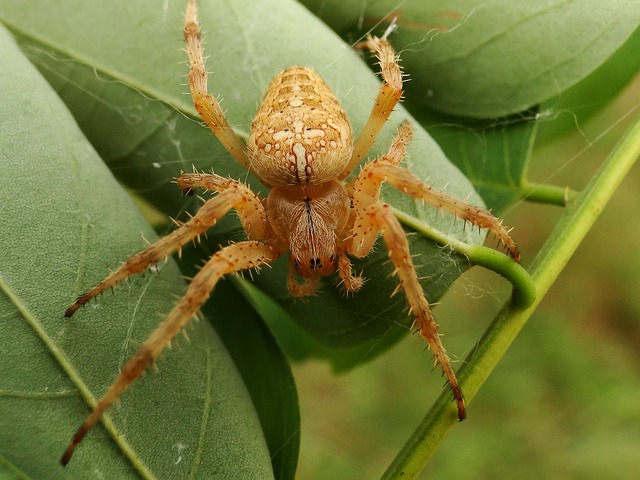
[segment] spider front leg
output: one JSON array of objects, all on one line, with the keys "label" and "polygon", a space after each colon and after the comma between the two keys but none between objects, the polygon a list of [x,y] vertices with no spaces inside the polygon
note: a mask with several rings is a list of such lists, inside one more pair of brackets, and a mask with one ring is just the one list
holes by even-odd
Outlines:
[{"label": "spider front leg", "polygon": [[[403,290],[407,299],[410,311],[414,318],[414,323],[419,333],[428,344],[435,358],[436,362],[442,369],[456,401],[459,419],[462,420],[467,416],[462,391],[448,356],[439,336],[436,323],[420,283],[412,261],[408,242],[404,230],[392,211],[389,205],[379,200],[380,187],[381,181],[375,177],[369,166],[372,162],[365,167],[354,181],[347,188],[352,192],[354,221],[351,236],[347,239],[346,248],[349,254],[362,258],[370,253],[379,234],[382,233],[390,258],[395,268],[393,273],[398,279],[398,288]],[[406,122],[398,132],[387,154],[377,161],[393,165],[399,163],[406,153],[406,148],[411,136],[411,129]]]},{"label": "spider front leg", "polygon": [[223,192],[230,190],[236,191],[241,200],[235,207],[248,239],[262,240],[266,238],[267,234],[266,228],[267,222],[265,209],[262,200],[246,185],[236,180],[222,177],[214,173],[208,174],[194,171],[194,173],[183,173],[176,179],[176,183],[185,193],[197,188],[207,191]]},{"label": "spider front leg", "polygon": [[480,228],[489,230],[505,247],[509,255],[516,261],[520,262],[520,254],[517,246],[509,234],[509,230],[490,212],[437,190],[422,181],[412,173],[398,165],[406,153],[406,147],[412,136],[411,128],[409,122],[404,122],[401,126],[388,153],[379,159],[369,162],[362,170],[356,179],[350,184],[355,205],[365,206],[371,204],[379,195],[381,182],[386,182],[392,185],[398,190],[424,202],[428,203]]},{"label": "spider front leg", "polygon": [[381,38],[369,36],[365,41],[355,47],[362,49],[368,49],[375,54],[379,62],[383,82],[381,86],[373,108],[366,123],[355,142],[351,159],[339,178],[346,178],[367,153],[396,105],[400,100],[403,94],[402,85],[402,78],[403,74],[398,62],[398,56],[389,42],[385,38]]},{"label": "spider front leg", "polygon": [[207,92],[207,75],[203,53],[200,29],[197,14],[196,0],[189,0],[185,15],[184,34],[190,69],[189,74],[189,85],[194,104],[198,112],[205,122],[220,141],[236,160],[249,171],[249,161],[246,154],[246,148],[244,143],[231,127],[217,100]]},{"label": "spider front leg", "polygon": [[148,367],[153,364],[160,354],[193,317],[204,303],[219,280],[226,274],[258,267],[263,264],[273,261],[280,254],[272,246],[256,241],[248,241],[230,245],[215,253],[193,279],[184,296],[137,352],[125,365],[97,406],[81,426],[65,451],[60,461],[64,466],[68,463],[75,449],[90,429],[95,425],[102,415],[122,394],[131,383],[141,376]]}]

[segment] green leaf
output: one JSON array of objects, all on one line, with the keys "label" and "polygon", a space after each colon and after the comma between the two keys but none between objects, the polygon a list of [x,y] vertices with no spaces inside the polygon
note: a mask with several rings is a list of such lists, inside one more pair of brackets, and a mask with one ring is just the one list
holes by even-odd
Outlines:
[{"label": "green leaf", "polygon": [[277,337],[280,344],[290,359],[300,361],[315,357],[325,359],[331,362],[334,371],[339,372],[345,371],[360,365],[365,361],[370,360],[375,354],[384,350],[395,343],[406,332],[402,329],[396,329],[381,337],[367,342],[360,343],[356,346],[348,348],[333,349],[322,342],[296,323],[292,315],[273,299],[257,288],[252,283],[244,281],[241,285],[241,291],[256,309]]},{"label": "green leaf", "polygon": [[271,456],[275,477],[279,479],[295,479],[300,439],[300,418],[294,381],[284,355],[278,346],[270,331],[251,305],[231,283],[223,282],[216,289],[211,301],[206,304],[203,310],[224,342],[236,364],[250,393],[262,425]]},{"label": "green leaf", "polygon": [[640,70],[640,26],[629,39],[604,63],[580,82],[555,97],[545,101],[541,106],[539,142],[548,142],[565,134],[581,130],[586,121],[605,106],[629,84],[637,75]]},{"label": "green leaf", "polygon": [[366,3],[348,1],[302,2],[343,36],[353,41],[370,29],[380,35],[395,16],[399,28],[389,38],[402,53],[402,59],[411,80],[407,85],[407,101],[412,112],[443,149],[448,158],[461,169],[472,182],[488,206],[497,212],[521,198],[564,205],[568,192],[563,188],[547,185],[530,184],[524,176],[531,148],[536,139],[537,125],[541,122],[544,141],[580,127],[583,121],[607,103],[636,74],[638,67],[638,31],[631,35],[640,22],[640,10],[635,2],[628,0],[606,3],[588,0],[567,3],[558,1],[528,2],[459,0],[443,4],[411,0],[403,2],[383,1]]},{"label": "green leaf", "polygon": [[482,118],[502,117],[523,111],[558,95],[590,74],[620,47],[640,24],[640,8],[636,0],[616,0],[605,2],[597,0],[542,0],[534,2],[516,2],[509,0],[450,0],[444,5],[440,2],[382,0],[363,4],[358,0],[335,0],[322,2],[304,2],[324,20],[334,25],[342,35],[362,33],[381,24],[384,29],[395,15],[399,27],[392,37],[393,44],[401,51],[404,64],[412,79],[407,86],[408,98],[414,98],[430,108],[448,114],[465,117]]},{"label": "green leaf", "polygon": [[0,232],[0,317],[3,323],[0,338],[0,456],[3,471],[20,478],[136,478],[140,476],[166,478],[273,478],[270,456],[252,401],[231,359],[209,324],[201,321],[188,330],[192,341],[179,341],[159,362],[160,373],[147,375],[126,392],[120,405],[110,409],[79,447],[68,468],[59,465],[61,453],[99,395],[103,393],[123,364],[137,349],[185,287],[179,271],[172,260],[158,267],[159,273],[134,279],[118,289],[114,298],[103,297],[66,320],[62,313],[78,294],[101,279],[113,267],[156,236],[80,132],[61,101],[19,50],[5,29],[0,27],[0,62],[9,74],[0,76],[3,107],[0,111],[0,138],[4,139],[1,157],[0,198],[2,225]]},{"label": "green leaf", "polygon": [[[536,136],[537,122],[527,115],[520,119],[510,118],[496,121],[450,120],[439,114],[424,110],[418,114],[422,124],[438,143],[448,156],[470,179],[489,208],[496,214],[523,197],[526,183],[525,171]],[[530,113],[535,119],[535,112]]]},{"label": "green leaf", "polygon": [[[152,1],[136,2],[134,9],[124,0],[94,5],[68,0],[55,5],[42,1],[37,8],[26,9],[16,0],[2,14],[6,23],[19,37],[24,49],[58,91],[93,144],[107,161],[117,177],[165,212],[174,216],[187,205],[169,181],[182,170],[214,168],[220,174],[246,179],[246,175],[205,128],[199,125],[184,83],[186,71],[180,36],[183,6],[173,1],[164,8]],[[232,125],[245,137],[257,105],[274,73],[288,65],[301,64],[313,66],[323,75],[345,107],[357,132],[365,122],[380,84],[354,51],[294,1],[201,2],[201,24],[206,33],[210,91],[222,98]],[[382,336],[411,322],[400,295],[388,300],[396,284],[387,277],[391,270],[384,248],[357,265],[369,279],[364,289],[352,298],[346,298],[329,278],[318,297],[295,303],[285,289],[284,259],[257,277],[257,284],[283,305],[314,338],[334,347],[352,347],[378,341]],[[468,181],[448,161],[426,132],[416,125],[415,139],[410,146],[408,164],[418,175],[455,196],[481,203]],[[411,237],[412,252],[420,256],[420,275],[426,277],[423,285],[432,301],[438,298],[468,264],[466,260],[418,236]],[[384,198],[412,217],[468,242],[478,242],[482,237],[463,225],[394,191],[385,191]],[[400,107],[380,136],[372,155],[385,151],[398,124],[409,115]],[[224,244],[237,233],[237,223],[228,222],[212,230],[210,245]],[[260,188],[256,180],[249,178],[250,185]]]}]

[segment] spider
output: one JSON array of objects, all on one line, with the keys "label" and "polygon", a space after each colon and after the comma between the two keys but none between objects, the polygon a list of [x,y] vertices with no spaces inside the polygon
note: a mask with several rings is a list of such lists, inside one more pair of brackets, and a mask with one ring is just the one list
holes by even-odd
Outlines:
[{"label": "spider", "polygon": [[185,15],[184,34],[189,62],[189,87],[197,111],[218,139],[236,160],[271,190],[265,200],[241,182],[212,173],[183,173],[175,181],[184,192],[199,189],[215,192],[189,221],[181,224],[171,233],[134,255],[100,283],[79,297],[64,313],[69,318],[88,301],[133,275],[144,271],[199,237],[233,208],[239,216],[248,240],[225,246],[212,256],[195,276],[183,297],[127,363],[74,436],[60,462],[66,466],[77,446],[102,415],[151,364],[197,313],[221,278],[228,274],[256,268],[290,251],[287,287],[293,297],[313,295],[318,288],[320,277],[338,273],[344,289],[352,294],[365,284],[362,275],[354,274],[350,257],[363,258],[371,252],[378,237],[382,235],[398,281],[398,288],[404,292],[416,329],[428,344],[451,389],[460,421],[466,416],[463,393],[438,334],[437,327],[414,267],[404,230],[389,206],[379,199],[381,184],[385,182],[408,195],[448,212],[496,235],[514,260],[519,261],[519,252],[508,232],[491,213],[435,190],[408,171],[399,166],[412,135],[410,124],[406,122],[401,125],[387,153],[365,164],[351,181],[345,181],[364,157],[402,95],[402,72],[395,52],[386,38],[368,37],[360,46],[369,49],[379,60],[383,82],[367,122],[355,140],[347,116],[329,87],[313,69],[300,66],[288,67],[274,77],[254,118],[246,145],[230,126],[218,102],[207,91],[207,80],[195,0],[189,0]]}]

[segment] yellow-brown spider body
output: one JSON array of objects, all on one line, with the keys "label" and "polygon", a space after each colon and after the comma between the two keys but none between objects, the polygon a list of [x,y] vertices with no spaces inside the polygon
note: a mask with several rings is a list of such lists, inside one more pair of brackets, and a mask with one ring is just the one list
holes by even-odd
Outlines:
[{"label": "yellow-brown spider body", "polygon": [[330,275],[336,271],[337,250],[346,233],[350,200],[344,187],[336,179],[346,167],[352,156],[353,146],[351,126],[344,110],[324,80],[311,68],[292,66],[277,74],[270,84],[262,102],[255,115],[247,144],[247,153],[250,168],[265,184],[273,186],[267,199],[268,224],[274,236],[291,254],[296,271],[303,277],[310,278],[320,275]]},{"label": "yellow-brown spider body", "polygon": [[167,235],[133,256],[100,283],[79,297],[64,313],[69,317],[88,301],[134,274],[142,272],[203,234],[232,209],[238,212],[247,241],[229,244],[216,252],[193,278],[184,295],[123,368],[94,410],[80,427],[60,461],[66,464],[81,440],[102,415],[151,364],[195,315],[223,276],[269,263],[289,251],[290,256],[287,286],[293,296],[311,295],[317,291],[320,277],[337,272],[346,292],[357,292],[365,282],[361,275],[353,275],[350,257],[363,258],[371,252],[378,237],[383,236],[399,284],[397,289],[404,292],[416,329],[428,344],[452,391],[460,421],[466,414],[462,391],[438,333],[437,327],[416,272],[404,230],[389,206],[380,200],[380,186],[384,182],[406,194],[496,234],[514,259],[520,259],[517,248],[507,231],[491,213],[435,190],[399,165],[413,133],[408,122],[402,124],[386,154],[365,164],[352,181],[345,181],[364,157],[402,95],[402,75],[395,52],[386,39],[371,37],[363,44],[379,59],[383,81],[368,120],[355,139],[345,112],[327,85],[312,69],[291,66],[275,76],[255,116],[247,145],[232,129],[218,103],[207,91],[207,79],[197,17],[196,0],[189,0],[185,16],[184,34],[189,62],[189,86],[196,110],[218,139],[236,160],[271,189],[265,200],[241,182],[211,173],[183,173],[176,181],[182,190],[203,189],[214,193],[189,220]]},{"label": "yellow-brown spider body", "polygon": [[254,118],[247,146],[251,170],[268,185],[282,187],[317,185],[336,179],[346,166],[351,158],[353,147],[351,126],[346,114],[330,89],[318,74],[310,68],[295,66],[285,69],[274,77]]}]

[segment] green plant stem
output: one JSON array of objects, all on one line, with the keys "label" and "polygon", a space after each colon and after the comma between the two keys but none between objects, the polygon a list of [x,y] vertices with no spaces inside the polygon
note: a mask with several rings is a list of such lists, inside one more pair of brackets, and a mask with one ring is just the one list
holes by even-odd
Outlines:
[{"label": "green plant stem", "polygon": [[526,201],[553,205],[564,206],[568,204],[578,196],[578,192],[567,187],[538,183],[525,182],[520,188],[522,197]]},{"label": "green plant stem", "polygon": [[[568,207],[530,267],[531,274],[538,295],[535,300],[528,308],[511,299],[498,314],[474,350],[467,358],[458,374],[467,402],[473,398],[532,314],[579,245],[624,177],[640,154],[640,117],[634,123],[587,186]],[[448,431],[457,419],[456,407],[451,400],[451,393],[447,390],[442,392],[417,429],[382,476],[383,480],[415,478],[423,469]]]},{"label": "green plant stem", "polygon": [[529,273],[521,266],[509,257],[493,249],[479,245],[472,245],[458,240],[397,209],[393,208],[394,215],[404,224],[412,228],[421,234],[463,255],[474,265],[478,265],[493,271],[507,279],[514,286],[514,298],[517,303],[525,307],[531,304],[535,298],[535,287]]}]

